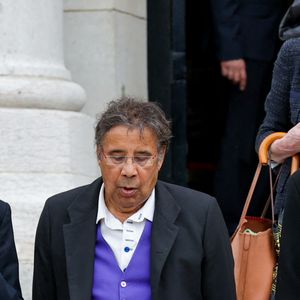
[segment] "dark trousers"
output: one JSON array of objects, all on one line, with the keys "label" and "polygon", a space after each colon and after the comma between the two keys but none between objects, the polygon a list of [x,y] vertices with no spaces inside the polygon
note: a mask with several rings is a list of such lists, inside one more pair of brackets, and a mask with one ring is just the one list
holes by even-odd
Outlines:
[{"label": "dark trousers", "polygon": [[[246,62],[247,68],[247,86],[245,91],[241,92],[237,86],[232,86],[229,93],[227,122],[222,142],[220,157],[215,176],[214,187],[214,192],[222,211],[230,234],[232,234],[236,227],[240,218],[241,213],[258,161],[258,157],[255,148],[255,140],[258,128],[262,122],[264,115],[264,103],[270,87],[273,66],[273,62],[264,62],[249,60]],[[259,215],[262,206],[265,199],[268,186],[266,175],[264,175],[255,194],[255,202],[251,207],[251,214]]]}]

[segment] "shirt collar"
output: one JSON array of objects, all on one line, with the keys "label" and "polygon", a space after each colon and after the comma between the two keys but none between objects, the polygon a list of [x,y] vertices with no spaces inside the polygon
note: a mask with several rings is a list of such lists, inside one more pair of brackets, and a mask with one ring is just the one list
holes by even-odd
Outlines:
[{"label": "shirt collar", "polygon": [[[154,211],[155,207],[155,189],[153,189],[148,199],[143,206],[138,211],[128,218],[128,220],[132,220],[134,222],[141,222],[145,219],[146,219],[152,222],[153,220]],[[105,203],[104,198],[104,183],[103,183],[100,190],[99,194],[98,205],[98,209],[96,221],[96,225],[101,219],[107,219],[107,218],[111,219],[112,215],[109,211]]]}]

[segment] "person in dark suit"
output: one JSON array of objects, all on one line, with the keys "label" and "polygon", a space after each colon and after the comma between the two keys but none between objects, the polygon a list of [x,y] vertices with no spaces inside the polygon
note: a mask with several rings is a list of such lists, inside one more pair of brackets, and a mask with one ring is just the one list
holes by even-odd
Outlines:
[{"label": "person in dark suit", "polygon": [[215,176],[214,192],[222,211],[230,233],[232,234],[238,223],[244,202],[254,175],[256,166],[258,161],[254,145],[258,128],[264,118],[264,104],[266,96],[269,90],[272,76],[273,63],[276,57],[280,44],[278,37],[278,26],[287,6],[284,0],[257,0],[253,1],[241,0],[211,0],[212,10],[215,32],[216,48],[222,75],[228,79],[228,95],[224,97],[224,101],[228,101],[228,109],[226,126],[222,141],[220,156]]},{"label": "person in dark suit", "polygon": [[300,260],[299,256],[300,250],[300,246],[299,242],[300,236],[300,220],[299,216],[300,206],[300,170],[289,177],[287,184],[287,193],[282,225],[282,232],[279,261],[278,264],[278,272],[276,292],[275,300],[295,300],[299,299],[300,291]]},{"label": "person in dark suit", "polygon": [[193,300],[236,300],[232,255],[228,233],[222,215],[215,198],[203,193],[183,187],[159,181],[158,176],[171,137],[170,124],[157,104],[130,98],[123,98],[109,103],[107,110],[100,116],[95,132],[98,161],[102,176],[90,184],[54,196],[48,199],[41,214],[36,234],[34,264],[33,291],[33,300],[61,300],[114,299],[172,300],[176,299]]},{"label": "person in dark suit", "polygon": [[23,300],[19,280],[19,267],[16,249],[15,246],[13,230],[11,218],[11,210],[9,204],[1,200],[0,201],[0,299],[7,300]]}]

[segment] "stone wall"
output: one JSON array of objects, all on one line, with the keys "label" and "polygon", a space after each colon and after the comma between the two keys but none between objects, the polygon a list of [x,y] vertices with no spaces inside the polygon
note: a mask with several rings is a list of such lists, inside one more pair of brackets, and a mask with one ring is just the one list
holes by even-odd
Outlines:
[{"label": "stone wall", "polygon": [[34,238],[39,215],[46,199],[53,194],[90,182],[100,175],[97,165],[93,140],[96,113],[102,111],[106,103],[113,98],[126,94],[147,97],[146,16],[146,0],[113,1],[103,0],[64,0],[20,1],[2,0],[0,7],[0,134],[0,198],[8,202],[11,206],[16,245],[20,263],[20,277],[24,300],[31,300]]}]

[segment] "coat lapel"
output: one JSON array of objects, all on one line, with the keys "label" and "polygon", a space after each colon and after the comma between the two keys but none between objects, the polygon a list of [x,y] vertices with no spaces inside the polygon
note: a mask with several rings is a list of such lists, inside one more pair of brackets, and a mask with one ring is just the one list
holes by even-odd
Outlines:
[{"label": "coat lapel", "polygon": [[102,181],[99,178],[88,187],[87,192],[83,193],[76,198],[68,210],[71,221],[69,224],[65,224],[63,228],[66,253],[66,261],[70,300],[80,300],[91,299],[91,295],[93,282],[94,257],[96,237],[96,217],[97,213],[99,192]]},{"label": "coat lapel", "polygon": [[155,292],[159,282],[162,270],[168,255],[173,245],[178,232],[178,227],[174,223],[179,213],[180,209],[172,195],[170,193],[161,182],[158,182],[156,189],[156,195],[155,210],[152,228],[152,237],[151,260],[151,279],[152,291]]}]

